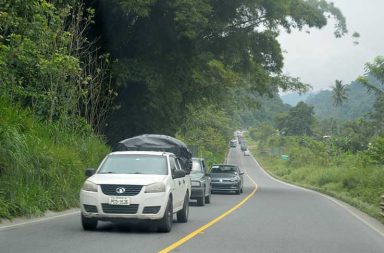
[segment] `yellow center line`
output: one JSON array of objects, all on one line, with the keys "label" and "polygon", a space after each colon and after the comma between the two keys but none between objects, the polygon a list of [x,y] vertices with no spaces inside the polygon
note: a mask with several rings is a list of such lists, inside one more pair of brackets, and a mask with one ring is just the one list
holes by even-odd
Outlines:
[{"label": "yellow center line", "polygon": [[255,187],[251,193],[246,196],[243,200],[233,207],[216,218],[212,220],[208,223],[197,229],[181,239],[167,247],[158,252],[160,253],[167,253],[177,248],[191,239],[200,234],[203,234],[205,230],[217,223],[233,212],[238,209],[248,201],[256,192],[258,188],[257,184],[256,183],[247,173],[247,177],[251,180]]}]

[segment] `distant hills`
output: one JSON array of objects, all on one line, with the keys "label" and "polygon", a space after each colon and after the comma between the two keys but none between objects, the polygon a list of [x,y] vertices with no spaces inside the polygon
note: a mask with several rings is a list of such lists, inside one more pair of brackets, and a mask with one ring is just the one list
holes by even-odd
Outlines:
[{"label": "distant hills", "polygon": [[356,81],[347,86],[347,93],[348,99],[343,103],[341,107],[335,108],[331,90],[325,90],[317,92],[307,93],[303,95],[295,94],[296,93],[282,95],[281,98],[284,103],[294,106],[301,101],[314,106],[314,110],[316,115],[319,119],[334,118],[344,120],[351,120],[363,117],[367,115],[371,110],[373,104],[375,100],[375,95],[368,93],[366,88],[361,85]]},{"label": "distant hills", "polygon": [[302,101],[305,102],[308,97],[314,93],[309,93],[301,94],[301,95],[297,93],[286,93],[288,94],[281,95],[280,98],[282,99],[283,103],[288,104],[292,106],[296,106],[297,104],[298,103]]}]

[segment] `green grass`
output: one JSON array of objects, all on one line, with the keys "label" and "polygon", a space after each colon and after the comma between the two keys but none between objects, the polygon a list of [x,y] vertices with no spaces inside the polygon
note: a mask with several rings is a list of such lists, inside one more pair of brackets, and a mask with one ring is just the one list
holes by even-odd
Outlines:
[{"label": "green grass", "polygon": [[64,121],[49,124],[40,121],[25,109],[11,104],[0,97],[0,218],[10,218],[25,215],[39,215],[48,210],[62,210],[78,205],[78,197],[80,188],[84,180],[84,171],[86,167],[96,167],[102,158],[110,151],[101,138],[94,135],[88,126],[79,120],[78,125],[75,119],[71,119],[71,126]]},{"label": "green grass", "polygon": [[[384,219],[380,212],[379,204],[381,195],[384,194],[384,170],[383,166],[366,163],[361,155],[339,154],[335,157],[315,156],[312,154],[307,154],[308,150],[292,150],[292,153],[300,154],[300,157],[290,156],[290,161],[283,161],[277,156],[272,157],[264,153],[260,153],[255,142],[248,140],[254,145],[251,145],[251,150],[263,167],[273,176],[284,181],[315,190],[329,195],[344,201],[348,203],[384,223]],[[290,154],[291,150],[287,148],[284,153]]]}]

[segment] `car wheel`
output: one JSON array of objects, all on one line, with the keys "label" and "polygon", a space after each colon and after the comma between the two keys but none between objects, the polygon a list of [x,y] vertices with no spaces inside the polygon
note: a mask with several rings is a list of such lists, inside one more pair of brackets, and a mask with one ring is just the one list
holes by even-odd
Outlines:
[{"label": "car wheel", "polygon": [[241,191],[241,188],[240,188],[236,190],[236,194],[239,195],[240,195]]},{"label": "car wheel", "polygon": [[240,193],[243,193],[243,188],[241,188]]},{"label": "car wheel", "polygon": [[189,211],[189,197],[188,191],[185,196],[185,197],[183,205],[183,209],[177,212],[177,221],[181,223],[184,223],[188,221]]},{"label": "car wheel", "polygon": [[171,231],[173,222],[173,215],[172,200],[171,197],[168,201],[166,209],[164,213],[164,215],[158,222],[158,231],[161,232],[166,233]]},{"label": "car wheel", "polygon": [[209,204],[210,202],[211,204],[211,192],[209,192],[208,196],[205,197],[205,203]]},{"label": "car wheel", "polygon": [[204,192],[202,197],[198,198],[197,201],[197,205],[200,206],[204,206],[205,204],[205,192]]},{"label": "car wheel", "polygon": [[81,212],[81,218],[82,226],[84,230],[95,230],[97,226],[98,222],[98,220],[93,218],[89,218],[85,217]]}]

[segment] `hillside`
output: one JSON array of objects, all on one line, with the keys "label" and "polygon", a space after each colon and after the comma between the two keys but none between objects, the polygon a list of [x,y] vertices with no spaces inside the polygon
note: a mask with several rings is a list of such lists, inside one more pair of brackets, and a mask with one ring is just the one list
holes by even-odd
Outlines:
[{"label": "hillside", "polygon": [[361,85],[357,82],[353,82],[347,86],[347,95],[348,99],[344,102],[340,108],[336,108],[333,101],[332,94],[332,90],[324,90],[317,93],[311,95],[306,99],[306,103],[314,106],[315,114],[320,119],[332,118],[331,117],[344,120],[351,120],[364,117],[367,113],[371,111],[372,106],[375,100],[375,95],[367,93],[367,89]]},{"label": "hillside", "polygon": [[303,94],[293,93],[288,93],[280,95],[280,97],[283,102],[283,103],[288,104],[292,106],[295,106],[301,101],[305,102],[308,97],[315,93],[310,92],[308,93]]}]

